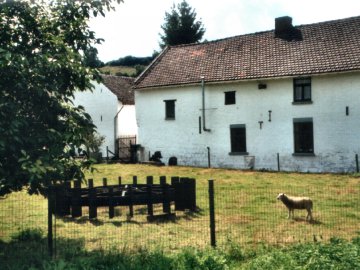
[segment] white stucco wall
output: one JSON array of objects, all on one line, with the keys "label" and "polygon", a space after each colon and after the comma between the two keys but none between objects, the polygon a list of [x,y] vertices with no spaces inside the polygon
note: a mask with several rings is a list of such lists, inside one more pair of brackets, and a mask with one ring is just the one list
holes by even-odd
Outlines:
[{"label": "white stucco wall", "polygon": [[[291,171],[330,172],[347,172],[355,170],[355,153],[360,154],[360,73],[355,73],[312,76],[312,104],[293,105],[293,78],[274,79],[260,81],[267,84],[267,89],[258,90],[259,81],[237,82],[222,84],[206,84],[205,88],[206,96],[206,127],[212,131],[199,133],[199,119],[202,101],[201,85],[169,88],[137,90],[135,95],[139,142],[145,149],[144,157],[147,158],[149,152],[161,151],[164,163],[168,162],[169,157],[177,156],[179,165],[202,166],[208,166],[207,147],[210,147],[211,166],[229,168],[246,168],[249,157],[255,157],[255,169],[277,170],[277,153],[279,153],[281,170]],[[293,118],[313,118],[314,148],[315,156],[294,156]],[[230,128],[231,124],[246,124],[247,156],[240,156],[229,155],[230,149]],[[176,120],[165,120],[165,107],[164,100],[176,99]],[[236,91],[236,105],[224,105],[224,91]],[[344,110],[348,105],[350,113],[347,117]],[[259,121],[263,121],[262,130],[259,126]],[[269,115],[271,109],[271,122],[268,121]]]},{"label": "white stucco wall", "polygon": [[136,135],[138,134],[138,130],[136,120],[135,105],[123,105],[120,101],[118,104],[118,111],[119,113],[117,117],[117,137],[121,136]]},{"label": "white stucco wall", "polygon": [[116,95],[111,92],[105,85],[93,82],[95,88],[92,92],[88,91],[84,92],[76,92],[74,102],[75,105],[83,105],[87,113],[89,113],[93,121],[97,128],[97,131],[100,135],[105,136],[105,140],[101,148],[101,150],[103,157],[106,157],[106,147],[108,147],[110,151],[114,152],[115,142],[114,138],[115,134],[114,118],[117,112],[118,102]]}]

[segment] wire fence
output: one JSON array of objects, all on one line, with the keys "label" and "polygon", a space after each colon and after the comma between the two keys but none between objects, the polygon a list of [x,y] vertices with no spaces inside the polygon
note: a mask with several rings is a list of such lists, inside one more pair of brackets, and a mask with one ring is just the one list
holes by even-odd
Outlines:
[{"label": "wire fence", "polygon": [[[129,205],[114,205],[113,217],[109,218],[109,206],[97,206],[97,218],[90,218],[89,206],[83,206],[81,216],[74,217],[70,214],[62,216],[52,215],[48,219],[48,199],[41,196],[35,195],[30,196],[24,192],[13,193],[0,200],[0,258],[17,255],[16,246],[23,241],[33,240],[40,254],[49,254],[49,243],[54,256],[61,257],[64,252],[75,249],[96,250],[117,250],[160,249],[172,252],[188,247],[204,248],[212,244],[221,247],[234,243],[246,246],[255,246],[261,243],[276,245],[314,241],[326,241],[332,237],[351,239],[360,233],[360,195],[360,178],[352,178],[348,181],[313,184],[309,185],[306,180],[286,183],[278,183],[254,180],[253,184],[249,187],[241,181],[214,180],[214,189],[209,191],[209,181],[196,181],[196,209],[178,211],[174,201],[169,202],[171,215],[164,215],[163,203],[153,204],[153,216],[158,218],[149,219],[148,204],[133,205],[132,212]],[[306,210],[295,210],[295,217],[288,219],[288,210],[282,202],[276,199],[277,194],[286,190],[289,195],[306,195],[313,199],[313,221],[306,220]],[[131,185],[134,179],[123,179],[122,185]],[[94,187],[103,185],[100,179],[94,179]],[[49,242],[48,234],[51,229],[52,241]],[[139,183],[146,184],[145,179],[139,179]],[[215,222],[211,223],[211,213],[213,213]],[[208,205],[213,197],[213,208]],[[154,179],[154,184],[158,183],[159,179]],[[167,180],[170,186],[170,176]]]}]

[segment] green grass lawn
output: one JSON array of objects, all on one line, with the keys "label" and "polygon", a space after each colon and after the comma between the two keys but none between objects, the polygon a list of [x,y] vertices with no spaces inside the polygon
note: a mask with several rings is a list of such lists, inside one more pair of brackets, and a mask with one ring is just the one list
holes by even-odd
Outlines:
[{"label": "green grass lawn", "polygon": [[[103,176],[108,179],[109,184],[116,184],[120,175],[124,183],[131,183],[134,175],[138,176],[138,183],[145,183],[146,176],[154,176],[154,182],[158,183],[160,176],[165,175],[170,182],[170,176],[175,176],[195,178],[197,182],[197,212],[176,212],[176,220],[148,223],[146,219],[147,207],[139,206],[135,207],[135,215],[132,219],[128,215],[129,211],[128,207],[116,207],[115,212],[116,216],[112,219],[108,219],[108,209],[104,208],[98,209],[98,219],[88,220],[88,209],[83,207],[83,217],[74,219],[70,217],[54,219],[55,237],[61,241],[81,241],[87,250],[101,249],[109,250],[118,249],[136,249],[140,247],[151,249],[161,248],[169,251],[178,250],[186,246],[207,247],[210,243],[209,229],[208,180],[212,178],[215,182],[215,203],[217,242],[220,247],[233,243],[250,246],[265,243],[272,245],[282,245],[301,242],[326,241],[334,236],[346,239],[356,237],[360,231],[360,179],[358,175],[279,173],[184,167],[160,167],[141,165],[102,164],[96,166],[97,171],[86,176],[94,179],[95,185],[101,185]],[[47,200],[39,196],[30,196],[20,191],[0,200],[0,241],[10,241],[13,234],[28,228],[41,228],[45,234],[47,227]],[[295,210],[295,219],[287,219],[287,209],[276,197],[279,192],[300,196],[306,195],[314,200],[314,222],[305,222],[306,210]],[[161,213],[161,204],[155,207],[155,213]]]}]

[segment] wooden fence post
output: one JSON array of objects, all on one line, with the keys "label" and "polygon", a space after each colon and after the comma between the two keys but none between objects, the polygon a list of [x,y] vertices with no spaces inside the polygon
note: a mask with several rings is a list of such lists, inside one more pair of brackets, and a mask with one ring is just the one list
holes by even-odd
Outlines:
[{"label": "wooden fence post", "polygon": [[152,195],[152,191],[153,177],[151,176],[147,176],[146,182],[147,186],[147,200],[148,216],[153,216],[153,210]]},{"label": "wooden fence post", "polygon": [[128,186],[129,196],[129,216],[132,217],[134,216],[133,205],[133,186],[131,185]]},{"label": "wooden fence post", "polygon": [[114,200],[113,195],[114,197],[113,191],[113,187],[109,187],[109,218],[111,219],[113,218],[115,213],[114,208]]},{"label": "wooden fence post", "polygon": [[53,201],[54,196],[53,191],[54,191],[53,186],[49,186],[48,191],[48,247],[49,255],[52,259],[53,255],[53,213],[55,209],[54,208],[54,199]]},{"label": "wooden fence post", "polygon": [[118,185],[120,186],[122,183],[122,177],[120,175],[118,178]]},{"label": "wooden fence post", "polygon": [[355,155],[356,168],[356,172],[359,173],[359,163],[358,154]]},{"label": "wooden fence post", "polygon": [[278,152],[277,154],[277,166],[279,172],[280,170],[280,157]]},{"label": "wooden fence post", "polygon": [[214,180],[208,180],[209,190],[209,203],[210,221],[210,242],[212,247],[215,247],[216,245],[215,223],[215,213],[214,194]]},{"label": "wooden fence post", "polygon": [[107,178],[103,178],[103,186],[106,187],[107,185]]},{"label": "wooden fence post", "polygon": [[96,190],[94,187],[93,183],[93,179],[89,179],[88,182],[88,195],[89,213],[89,217],[90,219],[95,218],[97,218],[97,211],[96,194]]},{"label": "wooden fence post", "polygon": [[136,186],[137,184],[137,176],[133,176],[133,185]]},{"label": "wooden fence post", "polygon": [[162,194],[163,208],[163,212],[169,214],[171,213],[169,190],[169,186],[166,182],[166,176],[160,176],[160,183],[162,190]]},{"label": "wooden fence post", "polygon": [[184,195],[187,197],[188,197],[187,204],[187,208],[192,211],[196,211],[196,180],[191,178],[186,181],[188,182],[187,184],[186,191]]},{"label": "wooden fence post", "polygon": [[82,216],[82,212],[81,197],[81,181],[75,181],[74,183],[74,187],[72,190],[72,196],[71,200],[72,210],[72,217],[74,218]]}]

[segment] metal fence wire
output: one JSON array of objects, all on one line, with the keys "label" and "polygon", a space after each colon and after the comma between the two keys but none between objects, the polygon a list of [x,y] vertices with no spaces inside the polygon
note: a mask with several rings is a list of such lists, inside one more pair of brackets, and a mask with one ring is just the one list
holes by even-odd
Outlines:
[{"label": "metal fence wire", "polygon": [[[288,210],[282,202],[276,199],[278,193],[283,192],[275,186],[266,182],[254,183],[253,188],[246,187],[241,181],[229,183],[225,180],[203,181],[194,181],[195,195],[191,194],[181,187],[174,188],[176,184],[171,177],[162,180],[153,178],[151,183],[144,179],[136,179],[136,186],[133,179],[113,179],[104,185],[104,180],[98,178],[88,182],[93,186],[86,185],[81,196],[86,205],[80,206],[81,214],[74,215],[73,212],[79,199],[75,198],[74,183],[69,194],[60,189],[55,189],[53,195],[49,199],[36,195],[29,195],[24,191],[11,194],[0,200],[0,259],[10,255],[7,247],[23,242],[30,241],[41,253],[61,257],[64,252],[71,249],[100,250],[137,250],[143,248],[148,250],[157,249],[176,251],[188,246],[202,248],[212,245],[224,246],[232,242],[245,246],[263,243],[274,245],[313,241],[325,241],[335,236],[347,239],[354,237],[359,233],[360,207],[359,197],[360,193],[360,179],[356,178],[350,181],[328,185],[303,185],[299,183],[287,185],[286,192],[292,195],[307,194],[313,201],[313,220],[306,220],[306,210],[296,210],[293,218],[288,219]],[[67,198],[69,210],[61,213],[58,197]],[[105,203],[103,197],[105,191],[111,194]],[[196,207],[191,207],[188,201],[193,201],[195,196]],[[183,203],[188,203],[185,207],[179,206],[179,195]],[[91,195],[97,186],[96,199]],[[132,205],[128,196],[132,192]],[[175,192],[182,192],[181,196]],[[166,187],[166,192],[161,187]]]}]

